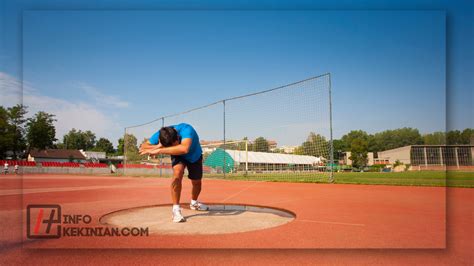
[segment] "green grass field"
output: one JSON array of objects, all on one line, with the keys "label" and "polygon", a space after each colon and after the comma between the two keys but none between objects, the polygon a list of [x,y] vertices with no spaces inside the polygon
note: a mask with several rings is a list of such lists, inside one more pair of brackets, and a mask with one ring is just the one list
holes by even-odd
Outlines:
[{"label": "green grass field", "polygon": [[[336,184],[350,184],[373,185],[388,185],[411,186],[461,187],[470,188],[474,188],[474,172],[448,171],[450,172],[438,171],[411,171],[409,172],[390,172],[386,173],[376,172],[348,172],[334,173],[335,181]],[[256,181],[279,182],[323,183],[329,183],[329,173],[320,174],[310,173],[261,173],[257,174],[250,174],[246,176],[243,174],[227,174],[225,180],[243,180]],[[224,179],[222,174],[205,174],[203,178],[220,179]],[[144,174],[130,175],[127,176],[134,176],[150,178],[160,177],[155,174]],[[171,176],[162,176],[166,178]]]},{"label": "green grass field", "polygon": [[[454,171],[450,172],[438,171],[415,171],[411,172],[388,173],[368,172],[352,172],[334,173],[335,183],[340,184],[359,184],[382,185],[424,186],[437,186],[460,187],[466,187],[470,188],[474,187],[474,172],[460,172]],[[246,176],[239,174],[230,174],[226,175],[226,179],[231,180],[247,180],[277,182],[294,182],[317,183],[328,183],[328,175],[316,175],[313,173],[298,173],[293,175],[286,173],[263,173],[261,174],[253,174]],[[218,176],[205,176],[209,178],[222,178],[222,174]]]}]

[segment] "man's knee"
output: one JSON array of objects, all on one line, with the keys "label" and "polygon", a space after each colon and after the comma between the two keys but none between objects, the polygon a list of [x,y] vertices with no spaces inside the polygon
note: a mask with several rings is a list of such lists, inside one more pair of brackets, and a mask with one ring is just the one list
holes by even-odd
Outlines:
[{"label": "man's knee", "polygon": [[202,183],[200,179],[198,180],[191,180],[193,186],[201,186]]},{"label": "man's knee", "polygon": [[184,171],[185,167],[183,165],[179,164],[173,167],[173,178],[182,178],[184,175]]}]

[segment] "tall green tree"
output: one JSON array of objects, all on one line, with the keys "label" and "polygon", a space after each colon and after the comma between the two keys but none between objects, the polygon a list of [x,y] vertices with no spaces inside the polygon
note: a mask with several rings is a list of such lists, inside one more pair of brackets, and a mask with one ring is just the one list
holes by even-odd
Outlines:
[{"label": "tall green tree", "polygon": [[27,112],[27,107],[23,105],[19,104],[18,105],[8,108],[8,117],[9,115],[8,123],[10,128],[9,132],[11,143],[11,150],[15,159],[18,158],[18,154],[23,152],[26,148],[25,129],[25,124],[27,120],[25,116]]},{"label": "tall green tree", "polygon": [[9,122],[8,124],[9,117],[7,109],[6,109],[2,106],[0,106],[0,158],[5,158],[6,154],[6,152],[10,150],[11,146],[11,143],[9,131]]},{"label": "tall green tree", "polygon": [[406,127],[402,128],[393,130],[386,130],[382,132],[374,134],[374,140],[375,144],[374,147],[374,152],[392,149],[401,147],[409,145],[419,145],[423,144],[423,139],[417,128],[415,129]]},{"label": "tall green tree", "polygon": [[124,155],[129,162],[131,162],[138,161],[144,157],[139,155],[139,152],[137,144],[137,139],[133,134],[129,134],[127,132],[124,136]]},{"label": "tall green tree", "polygon": [[250,150],[251,150],[250,145],[249,141],[248,143],[248,138],[246,137],[244,137],[242,142],[239,142],[237,146],[237,149],[243,151],[245,150],[246,142],[244,141],[247,141],[247,149]]},{"label": "tall green tree", "polygon": [[95,141],[96,135],[89,130],[85,131],[79,130],[77,130],[74,128],[67,133],[67,134],[63,136],[63,143],[65,148],[68,149],[75,149],[80,150],[78,149],[87,150],[91,150],[94,148],[96,140]]},{"label": "tall green tree", "polygon": [[350,149],[351,145],[352,142],[357,139],[361,139],[366,141],[367,143],[369,139],[369,134],[366,132],[362,130],[353,130],[348,133],[342,136],[341,141],[343,141],[344,144],[346,148]]},{"label": "tall green tree", "polygon": [[119,138],[118,141],[117,151],[117,155],[119,155],[119,156],[124,154],[124,138]]},{"label": "tall green tree", "polygon": [[295,154],[300,155],[307,155],[319,157],[321,156],[328,159],[329,153],[329,143],[324,136],[320,135],[311,131],[305,142],[303,142],[301,146],[297,147],[294,152]]},{"label": "tall green tree", "polygon": [[256,138],[253,144],[253,151],[260,152],[269,152],[269,145],[268,141],[264,138],[263,137],[260,137]]},{"label": "tall green tree", "polygon": [[351,156],[349,158],[352,162],[352,166],[357,168],[365,166],[367,163],[369,143],[373,137],[366,132],[362,130],[352,130],[341,138],[341,145],[351,152]]},{"label": "tall green tree", "polygon": [[470,144],[474,145],[474,129],[472,128],[467,128],[462,131],[461,136],[462,144]]},{"label": "tall green tree", "polygon": [[333,142],[333,157],[336,163],[342,156],[344,151],[345,152],[349,150],[349,149],[348,145],[342,140],[338,139],[334,139]]},{"label": "tall green tree", "polygon": [[27,132],[26,137],[29,149],[34,148],[41,149],[45,149],[54,147],[54,143],[57,139],[55,137],[56,132],[54,124],[55,120],[54,115],[45,112],[41,111],[36,113],[33,117],[28,119],[26,125],[26,130]]},{"label": "tall green tree", "polygon": [[446,133],[444,132],[434,132],[432,133],[431,133],[423,135],[423,143],[426,145],[445,145],[446,143]]},{"label": "tall green tree", "polygon": [[99,151],[106,152],[106,154],[111,154],[115,152],[112,142],[105,138],[100,138],[97,142],[93,150],[95,151]]},{"label": "tall green tree", "polygon": [[359,138],[352,140],[350,150],[352,155],[348,158],[353,161],[352,162],[352,166],[358,168],[363,167],[367,165],[368,153],[368,141],[364,139],[360,138]]}]

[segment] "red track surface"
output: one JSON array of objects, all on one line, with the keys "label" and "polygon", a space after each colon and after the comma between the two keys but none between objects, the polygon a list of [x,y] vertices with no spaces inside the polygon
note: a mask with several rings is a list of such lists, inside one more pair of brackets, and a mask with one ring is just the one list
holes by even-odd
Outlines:
[{"label": "red track surface", "polygon": [[[131,207],[169,203],[169,179],[43,175],[28,175],[22,179],[11,176],[0,178],[0,216],[3,225],[0,232],[1,248],[0,264],[11,263],[66,263],[155,264],[261,264],[265,263],[282,264],[296,263],[301,264],[430,264],[473,265],[472,203],[474,190],[422,187],[339,185],[205,180],[201,201],[208,202],[262,205],[290,210],[298,215],[294,221],[282,226],[258,231],[233,234],[198,236],[173,236],[153,235],[145,237],[70,237],[53,240],[27,240],[23,226],[26,220],[25,209],[28,204],[61,204],[63,214],[90,214],[94,220],[90,226],[100,226],[98,219],[108,212]],[[183,202],[189,202],[190,184],[186,179],[183,190]]]}]

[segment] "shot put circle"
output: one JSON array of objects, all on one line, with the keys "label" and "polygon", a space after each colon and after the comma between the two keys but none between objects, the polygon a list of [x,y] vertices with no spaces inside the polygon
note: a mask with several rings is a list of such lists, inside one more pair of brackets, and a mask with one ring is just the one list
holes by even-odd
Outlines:
[{"label": "shot put circle", "polygon": [[176,223],[172,222],[172,216],[171,205],[160,205],[139,207],[121,210],[106,214],[100,218],[100,223],[112,227],[124,228],[129,227],[149,228],[148,229],[150,235],[188,235],[224,234],[255,231],[280,226],[293,221],[296,215],[290,211],[269,207],[232,204],[225,205],[219,204],[209,204],[209,211],[197,211],[186,208],[182,209],[182,214],[186,218],[186,222],[182,223]]}]

